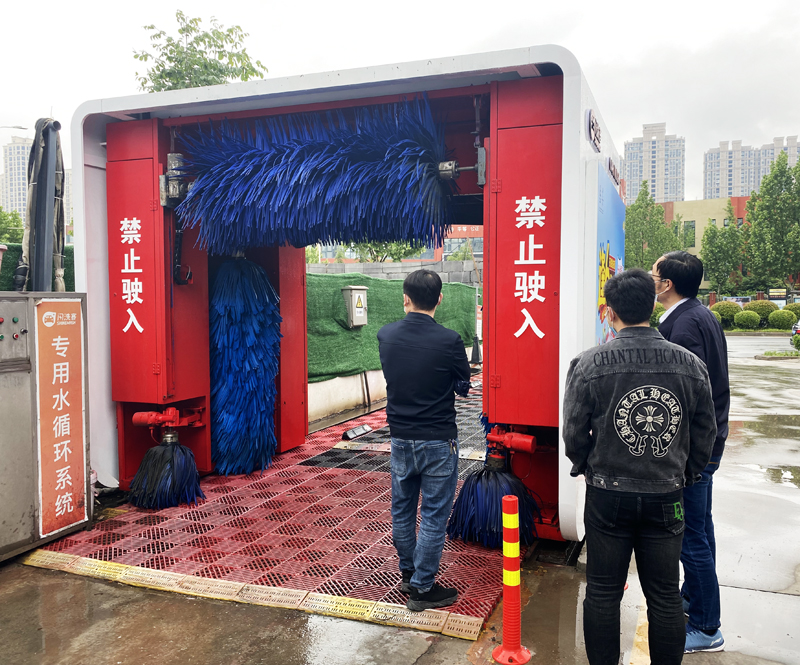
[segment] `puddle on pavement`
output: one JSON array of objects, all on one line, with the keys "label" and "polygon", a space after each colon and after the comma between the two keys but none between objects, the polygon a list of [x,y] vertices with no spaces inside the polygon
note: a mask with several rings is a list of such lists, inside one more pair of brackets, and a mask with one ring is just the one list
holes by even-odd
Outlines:
[{"label": "puddle on pavement", "polygon": [[798,444],[798,452],[800,452],[800,415],[764,415],[752,420],[730,420],[729,442],[738,441],[747,446],[754,445],[772,439],[778,439],[794,441]]},{"label": "puddle on pavement", "polygon": [[800,488],[800,466],[792,463],[795,459],[786,459],[800,455],[800,415],[763,415],[751,420],[731,420],[728,443],[731,448],[739,447],[754,454],[747,455],[747,459],[738,459],[739,463],[743,466],[764,472],[766,479],[774,483]]},{"label": "puddle on pavement", "polygon": [[800,488],[800,467],[794,466],[784,466],[775,468],[769,467],[765,468],[767,478],[776,483],[785,484],[791,484],[799,488]]}]

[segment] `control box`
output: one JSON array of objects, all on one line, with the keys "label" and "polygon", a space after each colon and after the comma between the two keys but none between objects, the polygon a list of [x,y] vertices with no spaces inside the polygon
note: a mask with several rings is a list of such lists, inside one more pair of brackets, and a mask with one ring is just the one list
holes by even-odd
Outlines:
[{"label": "control box", "polygon": [[350,328],[358,327],[367,325],[368,321],[367,308],[367,295],[368,287],[364,286],[351,286],[346,286],[341,289],[346,305],[348,316],[348,324]]}]

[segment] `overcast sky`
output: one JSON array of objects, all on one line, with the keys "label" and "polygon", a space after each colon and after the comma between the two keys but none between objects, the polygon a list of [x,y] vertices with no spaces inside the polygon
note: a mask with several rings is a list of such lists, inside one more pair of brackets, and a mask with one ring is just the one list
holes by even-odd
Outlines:
[{"label": "overcast sky", "polygon": [[[80,0],[71,3],[40,1],[5,3],[0,13],[4,30],[0,41],[0,124],[33,127],[37,118],[52,114],[61,124],[66,163],[71,163],[69,128],[74,111],[83,101],[138,93],[134,74],[145,66],[131,57],[134,49],[148,49],[148,33],[142,27],[151,23],[175,35],[175,10],[180,8],[191,17],[216,18],[225,26],[239,25],[251,34],[246,43],[249,53],[267,66],[271,77],[358,67],[551,43],[566,47],[577,56],[620,154],[625,140],[641,135],[643,123],[667,122],[667,131],[686,138],[686,199],[702,198],[702,152],[725,140],[741,139],[746,145],[763,145],[774,137],[800,134],[800,86],[796,77],[800,60],[800,2],[776,0],[725,3],[700,0],[664,2],[531,1],[445,2],[438,0],[406,0],[396,3],[371,0],[247,2],[239,0],[178,2],[146,0],[126,4]],[[0,144],[8,143],[12,135],[34,136],[32,131],[0,129]]]}]

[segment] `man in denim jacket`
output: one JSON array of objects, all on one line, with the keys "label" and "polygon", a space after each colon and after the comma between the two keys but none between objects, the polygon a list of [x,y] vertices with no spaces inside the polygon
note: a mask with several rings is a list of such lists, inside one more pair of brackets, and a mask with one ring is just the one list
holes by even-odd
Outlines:
[{"label": "man in denim jacket", "polygon": [[648,607],[650,657],[653,665],[670,665],[682,662],[685,639],[682,603],[679,591],[679,564],[684,527],[682,488],[693,483],[708,462],[716,434],[715,411],[706,367],[692,352],[668,342],[648,324],[655,300],[655,287],[651,275],[634,268],[610,279],[604,286],[609,321],[618,334],[614,340],[580,354],[571,363],[565,392],[563,434],[573,476],[584,475],[587,486],[585,517],[587,556],[587,589],[584,604],[584,636],[590,665],[618,665],[620,654],[620,606],[632,551],[636,555],[637,569]]}]

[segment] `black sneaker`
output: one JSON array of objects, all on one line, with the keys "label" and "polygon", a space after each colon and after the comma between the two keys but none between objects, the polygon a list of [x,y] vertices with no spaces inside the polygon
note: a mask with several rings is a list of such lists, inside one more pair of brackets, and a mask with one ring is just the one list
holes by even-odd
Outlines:
[{"label": "black sneaker", "polygon": [[411,590],[410,583],[412,576],[413,578],[414,571],[407,571],[401,570],[402,580],[400,589],[402,593],[410,594]]},{"label": "black sneaker", "polygon": [[415,612],[447,606],[454,604],[458,599],[458,594],[457,589],[443,587],[435,582],[431,589],[424,593],[413,587],[410,587],[410,598],[407,603],[407,609]]}]

